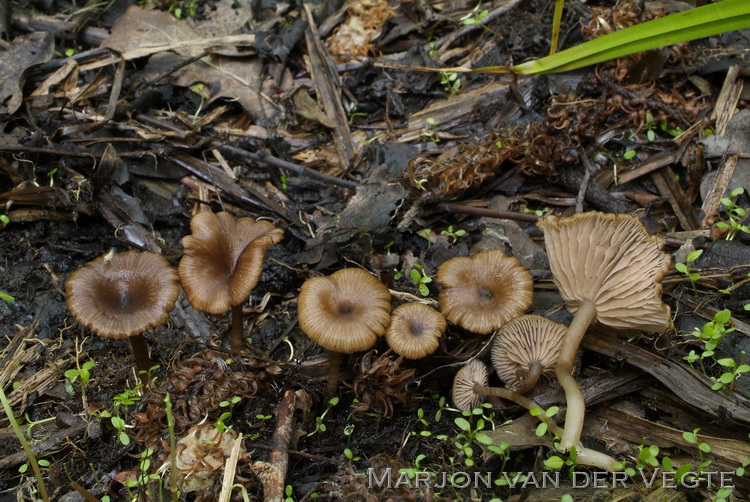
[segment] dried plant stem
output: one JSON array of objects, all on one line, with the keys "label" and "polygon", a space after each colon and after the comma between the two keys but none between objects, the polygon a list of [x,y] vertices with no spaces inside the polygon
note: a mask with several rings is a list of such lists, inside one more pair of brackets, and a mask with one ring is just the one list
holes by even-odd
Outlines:
[{"label": "dried plant stem", "polygon": [[170,446],[170,453],[171,493],[172,501],[177,502],[179,498],[179,486],[177,473],[176,450],[175,424],[172,409],[172,403],[169,394],[167,393],[164,398],[166,410],[166,415],[169,434]]},{"label": "dried plant stem", "polygon": [[34,454],[20,427],[13,414],[12,409],[4,391],[0,385],[0,400],[6,415],[23,449],[27,456],[37,481],[38,485],[39,493],[44,502],[48,502],[49,500],[42,474]]},{"label": "dried plant stem", "polygon": [[596,316],[596,305],[590,301],[584,301],[579,305],[573,320],[568,328],[556,366],[556,375],[565,392],[567,410],[561,442],[561,446],[564,451],[569,451],[571,447],[579,444],[585,416],[585,403],[581,390],[572,374],[575,355],[588,327]]}]

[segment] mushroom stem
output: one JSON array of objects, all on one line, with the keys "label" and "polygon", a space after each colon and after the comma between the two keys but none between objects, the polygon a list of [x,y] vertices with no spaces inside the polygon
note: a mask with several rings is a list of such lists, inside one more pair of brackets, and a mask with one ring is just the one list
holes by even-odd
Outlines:
[{"label": "mushroom stem", "polygon": [[338,387],[340,370],[341,352],[332,351],[330,355],[329,364],[329,375],[326,390],[326,397],[330,399],[336,394]]},{"label": "mushroom stem", "polygon": [[527,371],[520,377],[521,384],[514,390],[519,394],[525,394],[534,388],[541,376],[543,370],[543,366],[541,362],[535,359],[530,365]]},{"label": "mushroom stem", "polygon": [[[604,453],[585,447],[581,444],[577,442],[576,451],[576,463],[579,465],[586,465],[600,468],[609,472],[615,472],[619,470],[615,466],[616,459]],[[517,392],[504,388],[474,386],[474,392],[481,395],[498,397],[512,401],[528,410],[537,409],[542,409],[535,401],[522,395]],[[537,414],[536,418],[545,423],[553,434],[562,435],[565,431],[559,427],[554,419],[542,412]]]},{"label": "mushroom stem", "polygon": [[[542,409],[535,401],[507,388],[480,386],[474,386],[474,392],[481,395],[497,397],[511,401],[530,411],[535,408]],[[536,415],[538,419],[546,424],[551,432],[560,435],[563,431],[552,417],[547,417],[543,412]]]},{"label": "mushroom stem", "polygon": [[243,317],[242,304],[232,306],[231,310],[232,314],[231,341],[231,347],[233,351],[240,352],[243,350],[245,342],[243,331]]},{"label": "mushroom stem", "polygon": [[566,333],[556,367],[556,375],[565,392],[567,407],[564,428],[561,440],[561,447],[563,451],[568,451],[571,447],[579,444],[585,416],[585,403],[581,390],[572,374],[575,355],[588,327],[596,316],[596,305],[591,301],[584,301],[580,305]]},{"label": "mushroom stem", "polygon": [[130,337],[129,339],[136,366],[136,370],[144,386],[149,383],[149,371],[152,364],[149,355],[146,341],[142,334],[138,334]]}]

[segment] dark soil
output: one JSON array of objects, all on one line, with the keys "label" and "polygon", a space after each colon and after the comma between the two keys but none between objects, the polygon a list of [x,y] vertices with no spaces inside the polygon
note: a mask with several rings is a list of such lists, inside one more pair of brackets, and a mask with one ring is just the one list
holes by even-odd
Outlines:
[{"label": "dark soil", "polygon": [[[393,291],[393,307],[414,299],[438,304],[437,268],[449,259],[495,248],[519,259],[535,280],[535,299],[528,311],[567,324],[571,318],[552,278],[536,218],[548,212],[566,215],[589,210],[636,214],[649,231],[665,239],[665,250],[701,277],[693,280],[673,268],[664,279],[663,299],[672,309],[675,328],[659,336],[636,336],[596,325],[591,331],[626,340],[606,347],[584,346],[577,363],[588,406],[585,445],[650,472],[648,448],[657,445],[659,465],[733,473],[733,500],[747,500],[750,481],[736,470],[750,461],[750,388],[742,375],[720,392],[707,389],[727,369],[716,362],[725,357],[742,364],[750,334],[747,218],[724,203],[709,206],[711,189],[722,197],[739,186],[749,190],[747,91],[732,104],[724,143],[703,136],[723,118],[712,115],[729,67],[747,54],[747,30],[602,64],[557,76],[508,77],[478,73],[440,73],[393,67],[477,67],[516,63],[548,54],[553,1],[522,1],[504,14],[498,1],[473,10],[474,2],[370,2],[379,36],[348,47],[358,58],[337,53],[326,67],[318,58],[333,51],[333,28],[349,22],[338,1],[311,5],[318,31],[308,30],[302,6],[260,2],[149,2],[136,12],[126,0],[87,11],[61,0],[15,4],[0,56],[3,72],[24,77],[13,86],[0,79],[0,215],[0,291],[14,298],[0,303],[0,382],[39,459],[50,500],[171,500],[170,441],[228,426],[229,434],[197,442],[199,453],[179,445],[183,500],[219,501],[225,457],[238,433],[243,438],[231,500],[392,500],[560,500],[565,494],[578,500],[702,500],[717,497],[717,486],[648,487],[638,475],[619,489],[572,486],[573,461],[563,466],[559,486],[530,482],[509,487],[501,474],[551,472],[543,461],[560,455],[524,410],[494,397],[472,415],[452,408],[452,378],[468,359],[488,359],[492,336],[478,336],[450,323],[436,353],[415,362],[398,357],[381,338],[372,350],[342,357],[341,383],[333,402],[325,396],[330,354],[311,341],[297,325],[296,299],[303,281],[355,266],[373,273]],[[230,313],[211,315],[194,310],[183,292],[167,322],[145,333],[155,366],[147,389],[139,383],[128,342],[99,338],[68,313],[65,285],[70,274],[102,254],[132,250],[160,252],[177,268],[193,214],[203,209],[270,221],[285,232],[284,240],[269,249],[259,283],[242,307],[247,348],[240,354],[229,350]],[[682,2],[568,2],[560,33],[563,48],[684,7]],[[39,485],[6,417],[0,425],[0,500],[41,500]],[[730,331],[701,367],[684,359],[706,347],[693,333],[725,308],[731,311]],[[170,30],[170,42],[251,33],[256,40],[158,52],[128,59],[128,51],[165,43],[158,35]],[[409,474],[493,473],[492,486],[416,486]],[[31,94],[62,66],[66,49],[73,49],[80,72],[69,71],[45,93]],[[545,408],[565,405],[564,393],[547,381],[531,393]],[[392,473],[392,486],[373,484],[369,473]],[[282,408],[292,402],[290,425],[285,437]],[[88,379],[70,377],[91,360]],[[734,194],[737,208],[750,206],[747,194]],[[694,132],[681,143],[672,139],[677,130]],[[495,451],[480,443],[492,432]],[[696,261],[686,260],[692,249],[704,250]],[[591,476],[596,469],[578,466],[576,472]],[[276,478],[266,473],[288,461]],[[738,163],[733,175],[724,170],[727,162]],[[125,56],[122,67],[105,58]],[[735,224],[736,237],[720,223]],[[699,431],[693,442],[682,434]]]}]

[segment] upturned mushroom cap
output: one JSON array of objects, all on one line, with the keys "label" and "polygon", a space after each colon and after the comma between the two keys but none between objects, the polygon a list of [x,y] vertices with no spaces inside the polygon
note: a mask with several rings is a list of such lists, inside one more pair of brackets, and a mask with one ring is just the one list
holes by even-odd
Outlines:
[{"label": "upturned mushroom cap", "polygon": [[192,234],[183,238],[184,255],[179,264],[178,270],[181,283],[191,304],[198,310],[214,314],[219,314],[247,299],[260,278],[264,258],[268,248],[283,239],[283,231],[264,221],[256,221],[251,218],[236,219],[227,212],[214,213],[205,211],[197,214],[192,218],[190,225]]},{"label": "upturned mushroom cap", "polygon": [[603,324],[617,328],[641,329],[646,331],[663,332],[671,326],[670,308],[661,301],[662,288],[661,281],[670,268],[671,257],[661,251],[663,240],[649,234],[641,222],[631,215],[587,212],[561,218],[550,214],[536,224],[545,233],[545,244],[554,280],[569,310],[575,313],[582,302],[587,301],[595,302],[596,318]]},{"label": "upturned mushroom cap", "polygon": [[444,262],[437,270],[437,281],[442,287],[439,297],[439,307],[445,318],[469,331],[480,334],[487,334],[497,329],[510,320],[524,313],[533,302],[533,279],[517,259],[506,255],[501,250],[486,250],[469,257],[457,257]]},{"label": "upturned mushroom cap", "polygon": [[174,307],[179,293],[178,275],[163,256],[152,252],[127,251],[120,253],[108,254],[95,259],[73,273],[66,283],[67,306],[78,322],[104,338],[122,339],[139,334],[166,321]]},{"label": "upturned mushroom cap", "polygon": [[456,374],[452,390],[452,397],[454,405],[461,411],[468,411],[480,406],[483,400],[483,396],[475,391],[475,387],[485,387],[488,385],[489,377],[486,365],[481,361],[474,359],[463,366]]},{"label": "upturned mushroom cap", "polygon": [[307,280],[302,286],[297,302],[298,319],[301,328],[309,338],[328,350],[349,354],[370,349],[385,332],[390,320],[391,296],[387,287],[371,274],[360,269],[353,268],[339,270],[327,277],[318,277]]},{"label": "upturned mushroom cap", "polygon": [[562,342],[567,330],[566,326],[537,315],[524,315],[510,321],[499,330],[493,343],[491,358],[493,366],[498,375],[509,389],[516,389],[523,382],[520,378],[530,370],[532,363],[537,362],[541,364],[541,376],[548,379],[554,378],[556,365]]},{"label": "upturned mushroom cap", "polygon": [[416,302],[401,305],[392,312],[390,324],[385,335],[388,345],[398,354],[410,359],[420,359],[434,352],[439,345],[439,340],[446,328],[446,322],[443,315],[428,305]]}]

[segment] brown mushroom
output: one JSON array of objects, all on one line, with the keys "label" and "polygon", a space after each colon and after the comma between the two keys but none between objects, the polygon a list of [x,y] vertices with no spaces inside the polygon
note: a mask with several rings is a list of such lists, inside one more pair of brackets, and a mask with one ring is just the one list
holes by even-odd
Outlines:
[{"label": "brown mushroom", "polygon": [[486,250],[469,257],[458,257],[450,259],[438,267],[437,281],[443,289],[439,295],[439,307],[446,319],[469,331],[480,334],[487,334],[497,329],[510,320],[524,313],[533,302],[533,279],[517,259],[506,255],[501,250]]},{"label": "brown mushroom", "polygon": [[120,253],[109,253],[92,261],[72,274],[66,284],[67,306],[77,321],[102,337],[116,339],[129,338],[138,371],[144,383],[148,381],[148,374],[151,364],[143,332],[166,321],[174,307],[179,293],[178,275],[163,256],[152,252],[127,251]]},{"label": "brown mushroom", "polygon": [[[485,397],[491,396],[509,400],[530,411],[543,409],[535,401],[507,388],[488,387],[489,376],[486,364],[474,358],[464,365],[455,376],[452,391],[453,404],[460,410],[465,411],[473,410],[481,405]],[[588,465],[598,467],[610,471],[616,470],[614,460],[607,455],[591,449],[579,446],[576,451],[576,462],[582,465]],[[536,418],[547,425],[549,431],[557,435],[563,432],[552,417],[548,417],[544,412],[535,412]]]},{"label": "brown mushroom", "polygon": [[327,277],[317,277],[309,279],[302,285],[297,301],[298,320],[301,328],[309,338],[331,352],[329,376],[327,395],[332,396],[337,391],[341,353],[349,354],[369,350],[385,332],[390,320],[391,295],[387,287],[374,276],[360,269],[353,268],[340,270]]},{"label": "brown mushroom", "polygon": [[579,444],[585,412],[585,405],[582,394],[572,374],[575,353],[590,323],[595,319],[611,327],[636,329],[653,332],[663,332],[671,326],[670,308],[661,301],[661,282],[670,267],[671,257],[661,251],[662,241],[648,233],[640,221],[631,215],[589,212],[563,218],[549,215],[536,224],[545,233],[545,244],[554,280],[569,310],[575,314],[566,334],[556,368],[556,376],[565,390],[567,405],[565,428],[561,443],[562,448],[566,450]]},{"label": "brown mushroom", "polygon": [[232,311],[232,350],[241,351],[244,346],[242,322],[242,304],[248,297],[260,278],[263,262],[268,248],[283,239],[283,231],[264,221],[256,221],[251,218],[235,218],[227,212],[214,213],[206,211],[195,214],[190,224],[192,234],[183,238],[184,255],[179,264],[178,270],[181,283],[191,304],[198,310],[214,314],[221,314],[231,307]]},{"label": "brown mushroom", "polygon": [[410,359],[421,359],[434,352],[439,345],[439,340],[446,328],[446,322],[444,317],[441,313],[429,306],[418,302],[413,302],[401,305],[392,312],[389,326],[385,335],[387,343],[395,353]]},{"label": "brown mushroom", "polygon": [[555,369],[562,342],[567,330],[566,326],[537,315],[524,315],[512,320],[503,326],[497,333],[493,345],[491,355],[492,363],[498,375],[508,388],[524,394],[532,389],[541,377],[549,379],[553,378],[555,374]]}]

